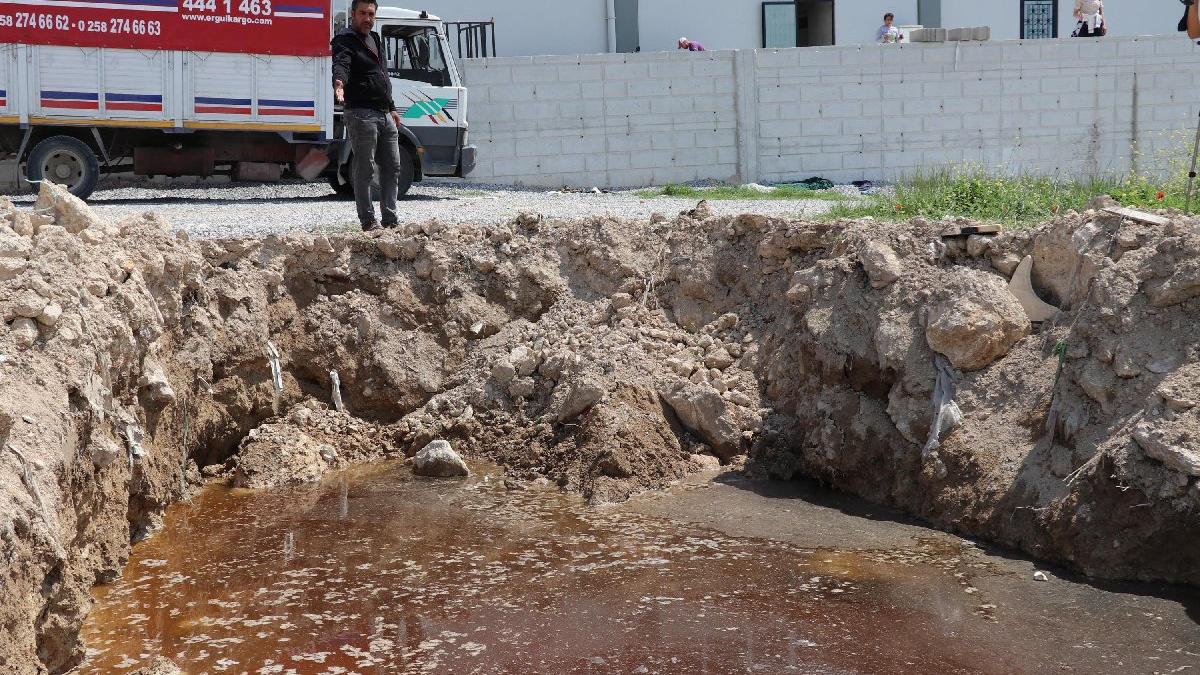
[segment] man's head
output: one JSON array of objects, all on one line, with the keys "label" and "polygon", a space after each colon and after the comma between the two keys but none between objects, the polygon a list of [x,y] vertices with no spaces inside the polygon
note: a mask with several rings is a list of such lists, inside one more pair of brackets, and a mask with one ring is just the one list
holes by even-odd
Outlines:
[{"label": "man's head", "polygon": [[350,7],[351,21],[352,28],[357,32],[364,35],[373,30],[377,8],[377,0],[353,0]]},{"label": "man's head", "polygon": [[685,37],[681,37],[678,41],[678,49],[689,49],[691,44],[690,40]]},{"label": "man's head", "polygon": [[884,15],[884,25],[891,26],[894,20],[894,13],[889,12]]}]

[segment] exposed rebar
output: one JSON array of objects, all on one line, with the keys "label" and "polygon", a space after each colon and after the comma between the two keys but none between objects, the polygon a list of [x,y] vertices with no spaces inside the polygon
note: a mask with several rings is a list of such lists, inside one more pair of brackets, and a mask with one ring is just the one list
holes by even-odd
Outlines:
[{"label": "exposed rebar", "polygon": [[283,391],[282,372],[280,362],[280,354],[273,342],[268,341],[266,349],[266,352],[270,367],[274,392],[273,409],[274,413],[278,415],[280,411],[281,401]]},{"label": "exposed rebar", "polygon": [[345,412],[345,409],[340,390],[340,379],[336,370],[330,370],[329,373],[331,381],[331,393],[334,409],[340,412]]}]

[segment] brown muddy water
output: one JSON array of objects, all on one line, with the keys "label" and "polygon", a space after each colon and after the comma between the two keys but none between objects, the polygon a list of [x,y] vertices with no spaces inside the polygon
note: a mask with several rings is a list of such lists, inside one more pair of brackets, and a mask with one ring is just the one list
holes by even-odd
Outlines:
[{"label": "brown muddy water", "polygon": [[554,490],[506,490],[500,474],[488,468],[463,481],[417,479],[399,462],[334,474],[318,485],[254,492],[211,487],[168,511],[164,531],[135,547],[122,579],[95,590],[96,604],[84,631],[89,656],[79,673],[127,673],[157,655],[170,657],[188,673],[776,673],[1156,673],[1200,671],[1200,603],[1186,590],[1144,586],[1102,588],[1062,578],[1050,569],[1048,582],[1033,581],[1031,562],[986,552],[969,541],[914,525],[877,508],[798,485],[748,482],[731,475],[696,477],[665,493],[649,494],[618,507],[592,508]]}]

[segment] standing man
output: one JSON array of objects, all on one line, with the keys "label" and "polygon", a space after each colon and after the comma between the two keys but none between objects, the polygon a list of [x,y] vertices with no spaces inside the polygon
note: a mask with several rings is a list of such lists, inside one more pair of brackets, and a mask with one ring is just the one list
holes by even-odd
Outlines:
[{"label": "standing man", "polygon": [[677,43],[678,49],[692,51],[701,51],[699,52],[707,51],[703,45],[686,37],[680,37]]},{"label": "standing man", "polygon": [[352,181],[359,220],[364,231],[379,229],[371,199],[372,165],[373,159],[379,168],[380,202],[383,228],[398,225],[397,205],[400,162],[398,129],[401,121],[393,103],[390,79],[381,39],[373,30],[377,8],[377,0],[353,0],[351,6],[351,28],[342,29],[331,41],[333,60],[333,84],[336,101],[344,105],[343,120],[353,148]]}]

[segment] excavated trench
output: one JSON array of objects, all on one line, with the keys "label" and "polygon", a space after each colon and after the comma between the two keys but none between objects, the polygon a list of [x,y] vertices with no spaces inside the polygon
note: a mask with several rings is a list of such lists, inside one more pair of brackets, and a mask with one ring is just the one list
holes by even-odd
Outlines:
[{"label": "excavated trench", "polygon": [[[1178,213],[1151,224],[1099,211],[1069,213],[1044,226],[987,237],[942,238],[948,223],[790,222],[758,216],[711,218],[702,205],[671,220],[549,222],[532,215],[490,228],[429,222],[383,233],[191,241],[151,214],[118,223],[104,223],[82,203],[48,183],[31,213],[0,204],[0,446],[0,553],[9,569],[0,582],[0,667],[17,672],[63,672],[83,657],[79,633],[92,585],[116,578],[135,541],[158,528],[164,509],[210,479],[250,488],[303,483],[356,462],[411,455],[434,439],[448,439],[462,454],[499,463],[514,484],[545,480],[594,502],[621,501],[717,463],[742,465],[750,476],[788,479],[805,476],[919,516],[943,529],[986,538],[1098,577],[1200,582],[1200,331],[1200,228]],[[1062,312],[1035,325],[1006,284],[1024,257],[1032,259],[1034,286]],[[337,372],[345,412],[333,409],[332,372]],[[279,379],[272,377],[271,349],[279,353]]]}]

